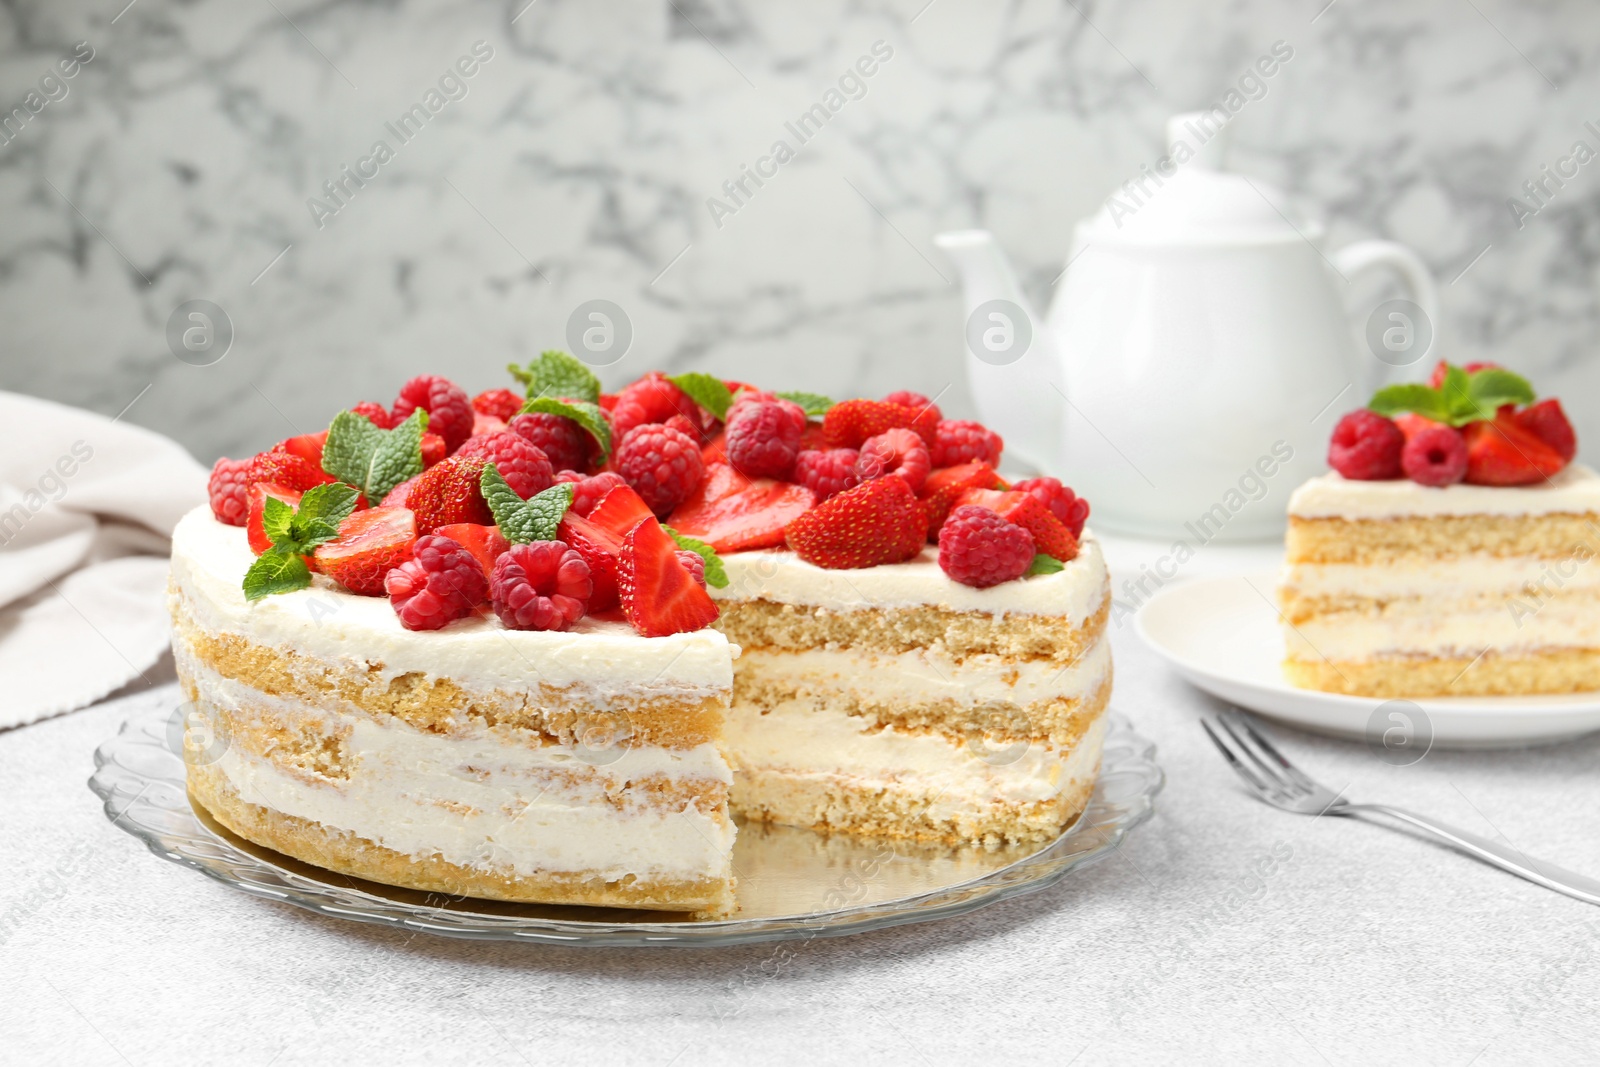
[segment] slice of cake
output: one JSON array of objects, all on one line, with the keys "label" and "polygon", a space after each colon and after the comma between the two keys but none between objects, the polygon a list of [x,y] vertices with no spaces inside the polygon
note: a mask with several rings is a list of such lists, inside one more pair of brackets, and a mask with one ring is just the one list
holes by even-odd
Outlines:
[{"label": "slice of cake", "polygon": [[1430,385],[1398,386],[1377,393],[1370,407],[1344,416],[1335,431],[1329,460],[1336,470],[1301,485],[1290,499],[1286,560],[1278,591],[1288,651],[1283,670],[1292,684],[1334,692],[1381,697],[1501,695],[1600,690],[1600,506],[1600,477],[1583,465],[1569,465],[1577,443],[1557,400],[1538,401],[1526,381],[1497,367],[1454,368],[1441,364]]}]

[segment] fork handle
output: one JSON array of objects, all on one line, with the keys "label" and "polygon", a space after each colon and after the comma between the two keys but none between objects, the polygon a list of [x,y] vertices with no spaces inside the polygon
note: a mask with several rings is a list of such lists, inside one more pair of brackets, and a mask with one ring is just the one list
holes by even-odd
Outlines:
[{"label": "fork handle", "polygon": [[1539,885],[1590,904],[1600,904],[1600,881],[1524,855],[1513,849],[1435,820],[1406,810],[1378,804],[1349,804],[1330,812],[1362,817],[1374,814],[1386,816],[1422,830],[1459,851]]}]

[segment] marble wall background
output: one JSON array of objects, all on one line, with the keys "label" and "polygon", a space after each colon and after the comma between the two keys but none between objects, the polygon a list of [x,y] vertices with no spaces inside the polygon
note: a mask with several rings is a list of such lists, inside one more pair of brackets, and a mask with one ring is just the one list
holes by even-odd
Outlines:
[{"label": "marble wall background", "polygon": [[[845,396],[914,385],[962,411],[960,292],[931,235],[976,224],[998,232],[1043,303],[1076,221],[1161,148],[1163,118],[1213,101],[1275,39],[1290,41],[1297,55],[1235,122],[1233,162],[1331,222],[1331,243],[1384,235],[1416,246],[1444,284],[1444,349],[1459,359],[1501,358],[1528,369],[1584,412],[1580,433],[1600,443],[1597,264],[1600,259],[1600,164],[1588,166],[1519,231],[1505,201],[1600,119],[1600,9],[1587,2],[1184,1],[979,3],[975,0],[467,0],[9,0],[0,6],[0,105],[10,109],[80,40],[94,57],[0,152],[0,385],[116,414],[174,435],[202,458],[250,452],[363,396],[386,401],[409,374],[444,371],[474,390],[501,383],[504,363],[562,343],[569,313],[587,299],[612,299],[633,319],[633,348],[603,375],[614,384],[653,366],[700,369]],[[736,214],[715,222],[705,204],[879,39],[894,53],[839,115]],[[466,87],[321,229],[306,204],[481,40],[493,51]],[[236,329],[231,352],[210,367],[179,362],[164,341],[171,310],[196,297],[223,306]]]}]

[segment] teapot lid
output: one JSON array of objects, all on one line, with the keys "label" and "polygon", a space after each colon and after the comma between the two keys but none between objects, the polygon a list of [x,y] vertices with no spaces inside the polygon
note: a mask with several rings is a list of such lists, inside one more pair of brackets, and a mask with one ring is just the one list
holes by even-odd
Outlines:
[{"label": "teapot lid", "polygon": [[1288,205],[1283,193],[1273,185],[1222,169],[1232,116],[1219,107],[1210,111],[1179,114],[1168,120],[1166,132],[1167,153],[1153,164],[1148,163],[1109,196],[1099,212],[1077,224],[1078,244],[1204,244],[1316,238],[1321,232],[1320,224],[1301,218]]}]

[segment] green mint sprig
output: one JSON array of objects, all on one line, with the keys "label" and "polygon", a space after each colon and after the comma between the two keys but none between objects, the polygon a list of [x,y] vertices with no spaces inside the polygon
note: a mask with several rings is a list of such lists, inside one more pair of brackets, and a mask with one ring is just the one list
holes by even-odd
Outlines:
[{"label": "green mint sprig", "polygon": [[1064,564],[1059,560],[1047,554],[1037,553],[1024,576],[1042,575],[1060,572],[1064,569]]},{"label": "green mint sprig", "polygon": [[304,560],[317,546],[336,537],[341,523],[353,512],[359,493],[352,485],[335,482],[316,486],[303,493],[297,508],[273,497],[266,497],[263,507],[263,530],[273,546],[253,562],[243,578],[242,587],[247,600],[254,601],[266,596],[298,590],[310,586],[310,571]]},{"label": "green mint sprig", "polygon": [[720,420],[725,420],[733,399],[731,391],[721,379],[703,372],[689,372],[669,377],[670,381],[685,393],[690,399]]},{"label": "green mint sprig", "polygon": [[693,552],[701,557],[705,565],[704,573],[707,585],[716,588],[725,588],[729,583],[724,565],[715,549],[706,542],[681,534],[669,526],[663,526],[664,530],[682,549]]},{"label": "green mint sprig", "polygon": [[323,450],[322,465],[325,472],[360,490],[374,507],[396,486],[423,471],[421,440],[429,420],[427,411],[419,408],[398,426],[390,430],[381,429],[363,416],[347,410],[336,415],[330,425]]},{"label": "green mint sprig", "polygon": [[596,442],[600,449],[602,464],[608,459],[611,451],[612,441],[610,425],[603,411],[597,404],[585,401],[559,399],[547,396],[530,398],[522,407],[522,413],[539,413],[552,414],[571,419],[579,424]]},{"label": "green mint sprig", "polygon": [[574,491],[571,483],[556,484],[524,501],[508,484],[493,463],[485,465],[480,480],[480,488],[501,533],[512,544],[556,540],[559,526],[573,499]]},{"label": "green mint sprig", "polygon": [[525,387],[525,396],[531,399],[541,397],[563,398],[594,403],[598,401],[602,386],[598,378],[586,365],[570,354],[559,350],[546,350],[525,367],[509,363],[508,372]]},{"label": "green mint sprig", "polygon": [[1395,385],[1379,390],[1369,402],[1368,408],[1378,414],[1389,417],[1408,412],[1454,427],[1459,427],[1475,421],[1493,419],[1499,407],[1506,404],[1529,404],[1537,398],[1530,383],[1519,375],[1501,368],[1486,368],[1470,373],[1455,365],[1446,365],[1446,374],[1439,388],[1417,383]]},{"label": "green mint sprig", "polygon": [[824,395],[801,391],[784,391],[774,394],[780,398],[788,400],[797,404],[803,409],[808,417],[821,418],[836,402]]}]

